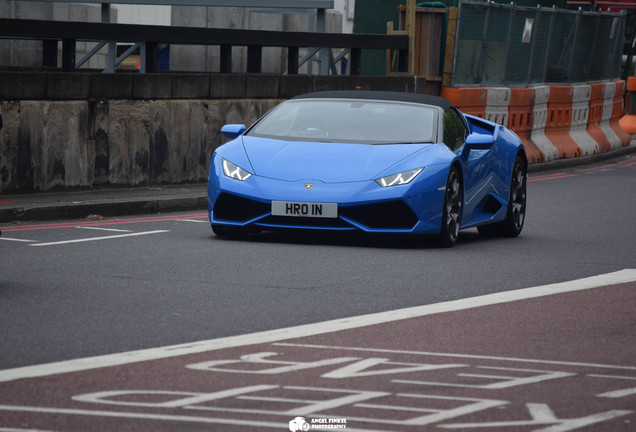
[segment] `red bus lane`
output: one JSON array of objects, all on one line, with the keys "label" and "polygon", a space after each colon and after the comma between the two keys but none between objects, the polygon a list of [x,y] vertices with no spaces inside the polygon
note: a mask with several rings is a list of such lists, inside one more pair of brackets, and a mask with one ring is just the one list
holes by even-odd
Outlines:
[{"label": "red bus lane", "polygon": [[81,431],[210,431],[281,430],[411,431],[428,430],[506,431],[636,431],[636,269],[623,271],[565,283],[506,292],[413,308],[222,339],[51,364],[0,371],[0,430]]}]

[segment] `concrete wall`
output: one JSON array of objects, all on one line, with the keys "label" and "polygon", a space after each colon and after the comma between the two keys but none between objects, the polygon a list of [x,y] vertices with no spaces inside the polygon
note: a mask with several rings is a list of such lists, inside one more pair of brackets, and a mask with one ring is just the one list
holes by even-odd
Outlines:
[{"label": "concrete wall", "polygon": [[266,99],[257,101],[241,100],[160,100],[64,101],[16,101],[3,103],[6,121],[0,141],[0,189],[5,190],[46,190],[57,187],[92,187],[102,185],[133,185],[153,183],[197,182],[206,179],[208,162],[214,148],[221,144],[220,127],[226,123],[253,121],[276,104],[279,100]]},{"label": "concrete wall", "polygon": [[311,76],[219,74],[52,73],[0,72],[0,102],[3,110],[4,128],[0,132],[0,193],[59,188],[94,187],[110,185],[130,185],[205,181],[207,176],[209,161],[214,149],[225,141],[219,132],[224,123],[250,124],[279,102],[299,94],[319,90],[353,89],[359,86],[368,90],[389,90],[439,94],[439,83],[408,77]]}]

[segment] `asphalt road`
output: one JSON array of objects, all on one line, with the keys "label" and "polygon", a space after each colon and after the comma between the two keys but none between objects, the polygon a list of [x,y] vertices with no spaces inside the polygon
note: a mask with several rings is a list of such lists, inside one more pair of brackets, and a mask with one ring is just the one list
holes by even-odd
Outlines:
[{"label": "asphalt road", "polygon": [[219,239],[212,234],[205,213],[187,213],[93,221],[83,220],[2,226],[3,234],[0,243],[0,369],[211,339],[470,297],[502,291],[564,281],[635,267],[636,263],[636,157],[629,156],[591,166],[533,174],[528,185],[528,216],[522,236],[516,239],[491,239],[482,237],[474,230],[463,231],[456,248],[439,250],[432,244],[384,238],[268,234],[239,241]]}]

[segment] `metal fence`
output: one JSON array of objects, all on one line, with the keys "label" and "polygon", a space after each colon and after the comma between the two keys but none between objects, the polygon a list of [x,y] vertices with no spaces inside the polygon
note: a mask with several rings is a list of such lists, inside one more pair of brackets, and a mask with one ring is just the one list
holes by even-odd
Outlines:
[{"label": "metal fence", "polygon": [[595,81],[617,78],[620,74],[626,16],[624,14],[572,11],[549,8],[528,8],[484,2],[462,0],[459,5],[459,23],[456,38],[454,63],[453,85],[472,85],[493,86],[524,85],[542,83],[570,83]]}]

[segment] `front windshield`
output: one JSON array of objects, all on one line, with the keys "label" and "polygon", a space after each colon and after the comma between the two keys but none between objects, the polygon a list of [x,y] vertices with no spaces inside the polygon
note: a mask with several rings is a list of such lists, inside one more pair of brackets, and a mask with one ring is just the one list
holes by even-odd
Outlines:
[{"label": "front windshield", "polygon": [[245,135],[294,141],[331,142],[381,144],[416,143],[435,142],[437,133],[437,109],[426,105],[399,102],[367,100],[315,99],[290,100],[281,104],[269,113],[245,134]]}]

